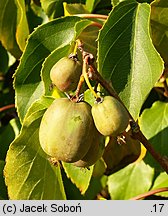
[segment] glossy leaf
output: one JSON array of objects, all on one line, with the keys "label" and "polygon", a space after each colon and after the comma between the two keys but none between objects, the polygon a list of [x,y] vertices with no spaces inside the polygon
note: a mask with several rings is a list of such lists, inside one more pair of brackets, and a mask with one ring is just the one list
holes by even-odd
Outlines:
[{"label": "glossy leaf", "polygon": [[95,8],[96,6],[101,0],[86,0],[86,9],[90,12],[92,12]]},{"label": "glossy leaf", "polygon": [[[153,146],[155,150],[155,151],[159,152],[162,156],[168,156],[167,133],[168,135],[168,103],[158,101],[153,104],[151,108],[144,110],[144,111],[141,116],[139,121],[141,130],[149,141]],[[146,163],[149,163],[152,167],[156,167],[157,171],[162,171],[161,167],[160,166],[148,152],[145,158]]]},{"label": "glossy leaf", "polygon": [[64,11],[63,2],[65,2],[69,4],[78,3],[84,4],[85,2],[85,0],[81,0],[79,3],[79,0],[46,0],[48,1],[44,0],[40,0],[41,4],[42,7],[45,12],[49,18],[50,20],[64,15]]},{"label": "glossy leaf", "polygon": [[59,199],[65,199],[65,195],[59,166],[55,167],[51,165],[46,155],[43,151],[39,143],[39,126],[43,115],[47,107],[52,103],[53,99],[51,98],[42,98],[42,99],[34,103],[29,110],[28,114],[26,115],[20,135],[17,137],[11,145],[7,154],[5,170],[5,180],[8,188],[8,192],[10,199]]},{"label": "glossy leaf", "polygon": [[23,0],[18,0],[16,1],[17,3],[17,9],[18,7],[17,16],[17,23],[16,36],[16,40],[18,44],[20,49],[22,50],[20,51],[23,51],[25,47],[27,38],[29,34],[29,29],[27,21],[26,14],[25,1]]},{"label": "glossy leaf", "polygon": [[92,53],[96,58],[97,54],[97,39],[99,31],[99,28],[94,26],[88,26],[81,34],[79,38],[80,39],[81,39],[84,44],[84,49],[88,52]]},{"label": "glossy leaf", "polygon": [[101,191],[106,190],[105,187],[106,189],[108,177],[104,175],[104,176],[93,178],[95,177],[91,178],[90,184],[87,191],[86,192],[84,196],[85,199],[88,200],[95,200],[95,198],[99,196],[101,192]]},{"label": "glossy leaf", "polygon": [[28,109],[34,101],[40,98],[44,93],[44,87],[41,81],[40,73],[44,60],[56,49],[66,46],[71,43],[76,39],[83,29],[91,23],[89,20],[81,19],[77,17],[63,17],[65,18],[60,18],[42,25],[35,30],[31,35],[29,39],[25,50],[22,56],[20,64],[16,73],[14,83],[16,94],[16,103],[19,116],[22,122]]},{"label": "glossy leaf", "polygon": [[66,174],[69,179],[70,177],[70,179],[76,186],[80,191],[82,195],[83,194],[84,194],[88,188],[90,183],[91,178],[93,170],[93,166],[90,167],[90,170],[89,170],[86,168],[75,167],[73,164],[69,163],[64,163],[64,162],[62,163]]},{"label": "glossy leaf", "polygon": [[95,98],[92,93],[88,88],[84,93],[84,100],[90,104],[92,106],[93,106],[95,102]]},{"label": "glossy leaf", "polygon": [[93,10],[97,12],[95,13],[101,14],[108,15],[112,7],[111,2],[111,0],[105,0],[107,1],[101,0],[100,1],[96,6],[95,10]]},{"label": "glossy leaf", "polygon": [[[157,189],[161,188],[168,187],[168,176],[166,172],[162,172],[155,180],[153,186],[151,190]],[[154,195],[156,195],[164,197],[168,197],[168,191],[164,192],[161,192]]]},{"label": "glossy leaf", "polygon": [[152,2],[151,7],[151,24],[152,36],[153,42],[156,48],[161,55],[167,65],[168,63],[168,52],[167,48],[168,40],[168,15],[167,17],[168,11],[168,1],[166,0],[156,0]]},{"label": "glossy leaf", "polygon": [[3,174],[3,171],[5,163],[3,160],[0,160],[0,199],[8,199],[7,192],[7,188],[6,188]]},{"label": "glossy leaf", "polygon": [[41,4],[42,7],[45,12],[50,19],[53,19],[64,15],[63,2],[63,0],[40,0]]},{"label": "glossy leaf", "polygon": [[142,160],[141,162],[135,163],[129,165],[123,169],[109,176],[108,181],[108,186],[111,199],[116,200],[126,200],[143,193],[147,192],[150,188],[151,187],[154,174],[154,171],[150,166],[146,165]]},{"label": "glossy leaf", "polygon": [[1,10],[0,19],[0,39],[4,47],[13,55],[17,58],[19,58],[25,46],[26,40],[28,36],[29,32],[28,27],[26,15],[25,5],[24,0],[1,0],[0,3],[0,12]]},{"label": "glossy leaf", "polygon": [[[41,7],[36,5],[34,1],[26,1],[27,5],[26,3],[26,13],[29,29],[30,33],[34,31],[34,30],[38,25],[43,24],[41,23],[45,20],[47,20],[47,16],[44,12]],[[39,0],[37,0],[38,3]]]},{"label": "glossy leaf", "polygon": [[64,3],[64,10],[65,16],[78,14],[82,14],[89,13],[86,9],[85,5],[78,3],[74,4],[76,3],[72,4],[68,4]]},{"label": "glossy leaf", "polygon": [[12,119],[9,123],[9,124],[3,127],[0,127],[0,160],[5,160],[6,154],[10,144],[15,138],[19,133],[20,127],[18,119]]},{"label": "glossy leaf", "polygon": [[98,42],[98,69],[104,78],[112,82],[113,86],[134,118],[137,119],[142,105],[148,94],[162,73],[163,67],[163,63],[159,55],[156,51],[152,43],[150,36],[150,7],[147,3],[140,4],[131,0],[122,2],[115,7],[110,14],[108,19],[99,35]]},{"label": "glossy leaf", "polygon": [[[115,6],[121,2],[123,1],[127,1],[125,0],[111,0],[113,6]],[[131,0],[133,1],[135,0]]]}]

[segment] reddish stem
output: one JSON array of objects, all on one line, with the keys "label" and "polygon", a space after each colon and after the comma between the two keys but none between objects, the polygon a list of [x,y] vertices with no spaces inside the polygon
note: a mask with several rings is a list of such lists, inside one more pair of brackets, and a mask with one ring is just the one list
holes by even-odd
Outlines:
[{"label": "reddish stem", "polygon": [[102,25],[101,24],[97,22],[94,22],[90,25],[95,26],[101,29],[102,27]]},{"label": "reddish stem", "polygon": [[107,15],[95,14],[76,14],[73,16],[78,16],[84,18],[94,18],[106,20],[108,17]]},{"label": "reddish stem", "polygon": [[134,197],[129,200],[139,200],[147,197],[161,192],[165,192],[168,191],[168,187],[164,187],[166,188],[161,188],[153,190],[147,192]]},{"label": "reddish stem", "polygon": [[0,112],[2,112],[9,109],[14,108],[15,108],[15,104],[9,104],[11,105],[7,105],[5,106],[0,108]]}]

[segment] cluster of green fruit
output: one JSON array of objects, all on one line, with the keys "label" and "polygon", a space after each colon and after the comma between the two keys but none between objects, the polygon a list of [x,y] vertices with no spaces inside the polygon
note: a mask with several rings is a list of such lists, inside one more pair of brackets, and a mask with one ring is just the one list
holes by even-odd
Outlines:
[{"label": "cluster of green fruit", "polygon": [[[94,164],[103,154],[105,146],[104,141],[104,136],[117,136],[125,130],[128,124],[129,118],[127,111],[118,100],[110,96],[106,96],[97,102],[91,107],[91,105],[84,101],[74,101],[68,98],[63,98],[55,99],[43,116],[40,127],[39,134],[40,143],[43,150],[50,156],[55,158],[59,161],[62,161],[72,163],[76,166],[83,167],[88,167]],[[82,67],[77,58],[64,57],[57,62],[52,68],[50,72],[50,77],[54,85],[63,92],[74,91],[77,87],[82,71]]]}]

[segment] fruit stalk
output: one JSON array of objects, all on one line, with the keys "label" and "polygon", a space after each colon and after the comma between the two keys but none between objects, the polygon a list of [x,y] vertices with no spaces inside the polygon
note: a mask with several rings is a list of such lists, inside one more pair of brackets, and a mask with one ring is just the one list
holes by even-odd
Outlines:
[{"label": "fruit stalk", "polygon": [[90,83],[87,73],[87,64],[89,56],[87,54],[83,60],[83,66],[82,73],[85,79],[86,83],[88,86],[90,90],[96,99],[99,97],[95,91],[93,89]]},{"label": "fruit stalk", "polygon": [[77,88],[75,94],[75,95],[78,100],[80,93],[81,89],[85,79],[84,78],[83,73],[80,77],[80,80],[79,80]]}]

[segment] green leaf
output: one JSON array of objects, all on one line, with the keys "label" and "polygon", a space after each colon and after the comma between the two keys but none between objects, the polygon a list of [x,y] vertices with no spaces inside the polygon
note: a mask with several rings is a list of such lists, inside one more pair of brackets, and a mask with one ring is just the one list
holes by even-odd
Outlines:
[{"label": "green leaf", "polygon": [[157,0],[151,3],[151,24],[152,36],[153,42],[156,48],[161,55],[165,62],[168,64],[168,52],[167,48],[168,40],[168,15],[167,17],[168,11],[168,1],[166,0]]},{"label": "green leaf", "polygon": [[91,89],[87,89],[84,93],[84,100],[90,104],[92,106],[93,106],[95,102],[95,98],[90,90]]},{"label": "green leaf", "polygon": [[25,50],[22,56],[20,64],[15,74],[15,78],[14,83],[16,94],[16,104],[19,116],[22,122],[25,116],[28,109],[32,103],[41,97],[44,93],[44,88],[43,84],[41,80],[40,73],[44,60],[50,55],[52,51],[72,43],[79,35],[84,28],[91,24],[91,21],[77,17],[63,17],[65,18],[60,18],[43,25],[37,28],[31,35],[29,39]]},{"label": "green leaf", "polygon": [[7,192],[7,188],[6,188],[3,174],[3,171],[5,163],[4,161],[0,160],[0,199],[8,199]]},{"label": "green leaf", "polygon": [[39,143],[39,126],[43,115],[46,109],[52,102],[54,98],[44,98],[44,97],[33,104],[29,110],[23,123],[20,135],[17,137],[11,145],[7,154],[5,169],[5,181],[8,188],[8,192],[10,199],[26,199],[24,200],[31,199],[65,199],[65,194],[64,190],[61,176],[60,167],[55,167],[51,165],[45,153],[43,152]]},{"label": "green leaf", "polygon": [[107,1],[101,0],[99,1],[94,10],[94,13],[98,14],[109,15],[110,12],[112,8],[111,0],[105,0]]},{"label": "green leaf", "polygon": [[29,29],[27,21],[26,14],[25,1],[23,0],[16,0],[16,4],[18,9],[17,14],[17,23],[16,36],[16,40],[18,44],[20,49],[22,50],[20,51],[23,51],[25,47],[27,38],[29,34]]},{"label": "green leaf", "polygon": [[107,183],[108,177],[104,175],[103,176],[95,178],[93,178],[95,177],[91,178],[90,184],[84,196],[85,200],[94,200],[95,198],[95,196],[96,198],[99,193],[100,195],[102,190],[103,191],[107,187]]},{"label": "green leaf", "polygon": [[52,19],[59,17],[64,15],[63,2],[63,0],[47,0],[49,1],[44,0],[40,0],[41,4],[41,6],[49,18]]},{"label": "green leaf", "polygon": [[68,163],[62,162],[64,170],[68,178],[70,178],[70,179],[76,186],[80,191],[82,195],[83,194],[84,194],[88,188],[90,183],[91,178],[93,170],[93,166],[90,167],[90,170],[86,169],[88,168],[83,168],[77,167],[70,163]]},{"label": "green leaf", "polygon": [[85,29],[84,30],[79,37],[79,39],[81,39],[84,44],[84,47],[85,51],[92,53],[96,58],[97,54],[97,40],[99,29],[98,27],[93,26],[89,26]]},{"label": "green leaf", "polygon": [[[162,188],[167,187],[168,185],[168,176],[166,172],[162,172],[155,180],[153,186],[151,190]],[[156,195],[164,197],[168,197],[168,192],[162,192],[155,194]]]},{"label": "green leaf", "polygon": [[18,119],[12,119],[7,126],[1,127],[0,128],[0,160],[5,160],[6,154],[10,144],[15,138],[19,133],[20,127]]},{"label": "green leaf", "polygon": [[150,189],[152,182],[153,177],[154,175],[154,171],[151,167],[147,165],[142,161],[141,162],[135,163],[129,165],[123,169],[109,176],[108,181],[108,186],[110,195],[112,200],[126,200],[138,195],[146,192]]},{"label": "green leaf", "polygon": [[90,12],[92,12],[95,8],[96,6],[101,0],[86,0],[86,9]]},{"label": "green leaf", "polygon": [[85,5],[79,3],[69,4],[64,3],[64,12],[66,16],[69,15],[82,14],[89,13],[86,9]]},{"label": "green leaf", "polygon": [[20,122],[18,118],[13,118],[15,119],[11,119],[9,123],[12,127],[14,132],[16,138],[18,136],[20,132],[21,126]]},{"label": "green leaf", "polygon": [[64,171],[64,169],[61,170],[63,182],[64,183],[64,187],[67,199],[68,200],[83,200],[84,198],[84,197],[79,190],[75,185],[75,184],[72,183],[70,179],[69,179]]},{"label": "green leaf", "polygon": [[[113,6],[115,6],[121,2],[125,1],[127,0],[111,0]],[[134,1],[136,0],[131,0]]]},{"label": "green leaf", "polygon": [[50,20],[64,15],[64,11],[63,2],[67,2],[68,4],[79,3],[84,4],[85,2],[85,0],[80,0],[80,3],[79,0],[47,0],[49,1],[44,0],[40,0],[41,4],[42,7],[45,12],[49,18]]},{"label": "green leaf", "polygon": [[21,51],[24,49],[27,37],[29,33],[26,15],[25,6],[24,0],[1,0],[0,3],[0,12],[1,10],[0,19],[0,39],[4,47],[13,55],[18,59],[21,55]]},{"label": "green leaf", "polygon": [[[167,143],[168,125],[168,103],[158,101],[153,104],[151,108],[147,109],[145,109],[140,118],[139,121],[140,126],[141,130],[146,137],[152,145],[154,147],[155,151],[160,153],[163,156],[167,156],[168,158],[168,147]],[[160,166],[151,155],[147,152],[147,154],[145,158],[146,163],[148,163],[159,171],[163,171],[162,170]]]},{"label": "green leaf", "polygon": [[37,6],[34,1],[28,2],[27,1],[26,8],[26,13],[29,29],[30,33],[34,31],[34,27],[35,28],[39,25],[45,20],[47,20],[47,16],[46,15],[40,6]]},{"label": "green leaf", "polygon": [[148,94],[160,76],[163,70],[163,62],[153,46],[150,36],[150,7],[147,3],[140,4],[131,0],[122,2],[115,7],[110,14],[109,17],[99,35],[98,42],[98,69],[104,78],[112,82],[113,86],[134,118],[137,119],[142,105]]}]

